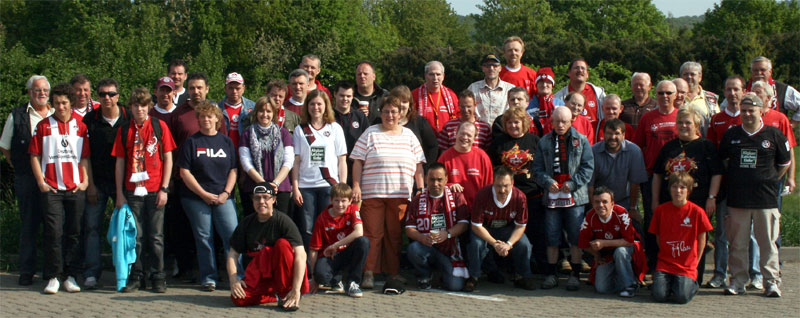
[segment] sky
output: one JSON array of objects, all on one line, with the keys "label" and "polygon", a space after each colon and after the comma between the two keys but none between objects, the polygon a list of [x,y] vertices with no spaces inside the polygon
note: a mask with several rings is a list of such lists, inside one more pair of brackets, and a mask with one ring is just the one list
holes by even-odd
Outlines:
[{"label": "sky", "polygon": [[[702,15],[709,9],[711,9],[715,3],[719,3],[720,0],[652,0],[656,7],[663,12],[665,16],[671,13],[674,17]],[[476,14],[480,14],[480,10],[475,6],[478,4],[482,4],[484,0],[447,0],[451,5],[458,15]]]}]

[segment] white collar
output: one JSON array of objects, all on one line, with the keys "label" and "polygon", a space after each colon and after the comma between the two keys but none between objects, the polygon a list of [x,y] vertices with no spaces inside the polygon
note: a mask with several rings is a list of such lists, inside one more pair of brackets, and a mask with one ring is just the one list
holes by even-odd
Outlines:
[{"label": "white collar", "polygon": [[522,69],[522,64],[520,64],[520,66],[516,68],[512,68],[507,65],[505,67],[508,71],[513,72],[517,72]]},{"label": "white collar", "polygon": [[[505,202],[502,203],[498,201],[497,195],[494,187],[492,187],[492,194],[494,202],[497,206],[499,208],[504,208],[507,206],[511,199],[513,193],[511,193],[509,193],[505,201]],[[513,188],[512,187],[512,192],[513,192]]]}]

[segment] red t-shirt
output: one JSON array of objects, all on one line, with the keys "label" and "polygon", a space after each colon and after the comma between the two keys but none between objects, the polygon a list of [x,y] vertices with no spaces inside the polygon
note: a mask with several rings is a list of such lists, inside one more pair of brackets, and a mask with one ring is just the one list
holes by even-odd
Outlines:
[{"label": "red t-shirt", "polygon": [[449,148],[438,158],[438,162],[444,164],[446,168],[448,185],[457,183],[464,187],[463,193],[466,199],[467,204],[471,206],[478,191],[485,186],[493,183],[493,169],[490,158],[482,149],[474,148],[468,153],[460,153],[454,148]]},{"label": "red t-shirt", "polygon": [[797,146],[795,137],[790,123],[786,115],[778,111],[771,110],[762,116],[762,120],[765,125],[774,127],[781,131],[787,139],[791,148]]},{"label": "red t-shirt", "polygon": [[[445,197],[446,193],[443,193],[441,197],[435,198],[429,195],[428,212],[432,216],[420,215],[419,206],[420,194],[416,195],[408,206],[405,219],[405,228],[414,228],[422,234],[426,234],[430,232],[432,226],[431,222],[436,222],[437,219],[444,221],[446,211],[445,202]],[[470,213],[463,194],[452,192],[455,206],[454,210],[456,223],[469,222]],[[445,255],[450,256],[456,241],[456,237],[452,237],[451,239],[434,245],[437,249]]]},{"label": "red t-shirt", "polygon": [[227,103],[224,103],[227,114],[229,119],[228,132],[228,136],[233,142],[235,149],[238,149],[239,141],[239,127],[240,115],[242,108],[242,102],[235,106]]},{"label": "red t-shirt", "polygon": [[[144,122],[139,131],[142,137],[141,139],[146,141],[144,154],[145,170],[147,172],[149,179],[144,181],[147,192],[157,192],[161,186],[163,174],[163,159],[160,153],[167,153],[177,148],[170,132],[165,122],[159,121],[162,132],[161,140],[159,146],[156,136],[154,135],[150,117]],[[126,155],[122,146],[121,135],[120,131],[118,130],[112,150],[111,155],[120,158],[125,158],[126,162],[125,166],[124,185],[126,190],[135,190],[136,184],[129,181],[133,172],[133,166],[134,144],[136,137],[136,125],[132,119],[127,136],[126,146],[128,154]]]},{"label": "red t-shirt", "polygon": [[515,72],[510,71],[506,65],[502,67],[499,75],[501,80],[505,81],[512,84],[516,86],[525,88],[529,96],[535,96],[537,90],[535,80],[537,75],[536,71],[530,68],[520,64],[520,69]]},{"label": "red t-shirt", "polygon": [[703,209],[689,201],[681,207],[677,207],[670,201],[658,206],[655,211],[648,231],[658,237],[659,249],[656,270],[676,275],[688,276],[693,280],[697,280],[698,250],[698,235],[709,231],[713,229]]},{"label": "red t-shirt", "polygon": [[[420,87],[412,91],[412,97],[415,102],[419,115],[423,117],[428,121],[435,133],[439,132],[449,120],[460,117],[460,110],[456,93],[443,85],[437,93],[429,93],[424,87]],[[419,103],[420,98],[420,94],[425,94],[426,104]],[[452,112],[448,112],[447,100],[452,100]]]},{"label": "red t-shirt", "polygon": [[82,181],[82,169],[79,164],[80,159],[89,158],[90,152],[87,127],[84,123],[73,116],[66,122],[61,121],[53,115],[40,121],[37,125],[29,145],[28,151],[31,155],[40,156],[40,163],[45,182],[54,189],[67,191],[76,188]]},{"label": "red t-shirt", "polygon": [[[591,145],[595,144],[594,135],[594,130],[592,124],[587,117],[582,116],[578,116],[572,123],[572,127],[573,127],[580,133],[585,136]],[[552,131],[552,126],[551,129]]]},{"label": "red t-shirt", "polygon": [[[604,131],[606,119],[605,118],[599,122],[596,127],[595,132],[595,142],[604,141]],[[632,126],[628,123],[624,123],[625,127],[625,139],[631,141],[629,140],[633,140],[634,130]]]},{"label": "red t-shirt", "polygon": [[479,190],[475,198],[471,214],[471,221],[472,225],[481,226],[488,228],[501,228],[511,224],[512,222],[518,225],[526,225],[528,220],[528,214],[526,194],[514,186],[506,202],[498,202],[495,197],[493,185],[489,185]]},{"label": "red t-shirt", "polygon": [[284,102],[283,104],[283,108],[287,110],[289,110],[296,113],[296,114],[300,115],[302,110],[302,103],[298,105],[294,104],[292,99],[287,98]]},{"label": "red t-shirt", "polygon": [[641,118],[634,137],[633,142],[642,149],[646,168],[649,174],[653,174],[653,167],[660,151],[664,144],[677,137],[676,117],[678,109],[674,108],[672,112],[668,114],[663,114],[657,109],[645,113]]},{"label": "red t-shirt", "polygon": [[[329,246],[341,240],[354,231],[355,225],[363,223],[360,217],[358,205],[352,203],[346,210],[343,215],[336,217],[331,216],[329,211],[332,207],[330,204],[317,218],[314,225],[311,239],[309,243],[309,249],[316,251],[323,251]],[[340,246],[338,250],[343,250],[348,246]]]},{"label": "red t-shirt", "polygon": [[736,126],[741,124],[741,119],[739,115],[733,116],[729,115],[726,110],[723,110],[718,113],[712,116],[710,122],[710,126],[707,132],[707,139],[713,142],[718,149],[721,140],[725,132],[732,127]]},{"label": "red t-shirt", "polygon": [[[631,223],[631,220],[626,210],[621,205],[614,205],[613,210],[608,220],[603,221],[593,208],[586,215],[580,229],[578,247],[582,249],[589,249],[590,242],[594,240],[606,240],[623,239],[628,242],[633,243],[635,238],[634,229]],[[599,252],[607,261],[613,261],[613,255],[614,247],[606,247]]]}]

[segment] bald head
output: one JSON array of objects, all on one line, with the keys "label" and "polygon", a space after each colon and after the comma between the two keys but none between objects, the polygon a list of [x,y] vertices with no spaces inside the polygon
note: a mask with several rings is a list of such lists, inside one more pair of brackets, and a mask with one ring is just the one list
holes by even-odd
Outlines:
[{"label": "bald head", "polygon": [[551,125],[555,133],[559,135],[564,135],[569,129],[571,125],[572,121],[572,111],[568,107],[564,106],[555,107],[555,108],[551,117]]},{"label": "bald head", "polygon": [[672,81],[676,88],[676,95],[674,103],[674,107],[679,107],[685,103],[685,97],[689,90],[688,82],[681,78],[677,78],[672,80]]}]

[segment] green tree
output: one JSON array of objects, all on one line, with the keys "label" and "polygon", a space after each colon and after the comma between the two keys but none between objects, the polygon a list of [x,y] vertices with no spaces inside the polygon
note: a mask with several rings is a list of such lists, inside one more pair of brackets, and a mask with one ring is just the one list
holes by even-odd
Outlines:
[{"label": "green tree", "polygon": [[565,0],[548,0],[552,11],[562,16],[565,21],[564,28],[569,35],[579,37],[594,42],[612,39],[624,39],[629,41],[658,40],[668,36],[670,30],[664,16],[650,0],[618,0],[612,1],[594,0],[569,1]]},{"label": "green tree", "polygon": [[544,0],[484,0],[484,4],[478,6],[483,12],[479,15],[473,15],[475,22],[475,38],[477,42],[500,46],[506,37],[513,35],[520,36],[527,44],[527,52],[538,56],[543,54],[534,54],[538,51],[547,51],[538,49],[548,47],[553,39],[562,38],[566,35],[563,31],[564,21],[559,15],[552,11],[549,3]]}]

